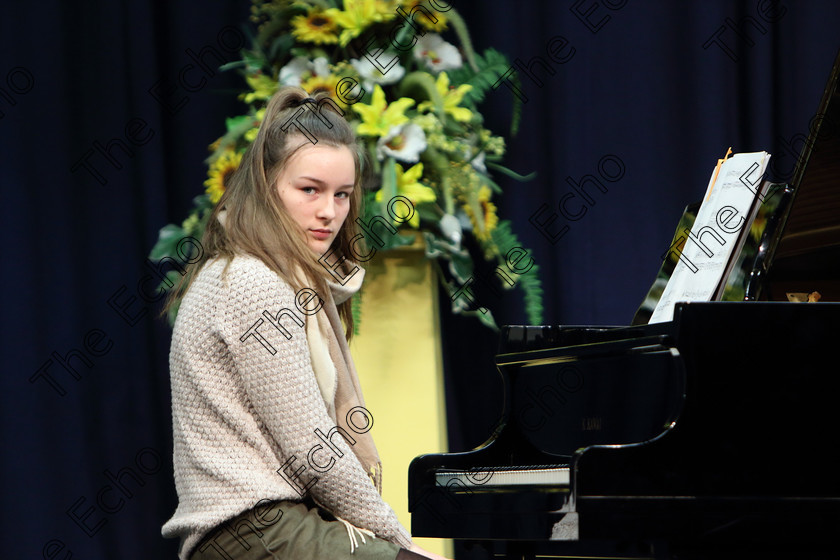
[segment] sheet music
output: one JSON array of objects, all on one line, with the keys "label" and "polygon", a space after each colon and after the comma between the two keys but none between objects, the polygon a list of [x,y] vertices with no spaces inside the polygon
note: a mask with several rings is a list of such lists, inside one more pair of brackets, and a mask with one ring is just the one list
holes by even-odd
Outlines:
[{"label": "sheet music", "polygon": [[672,320],[674,304],[680,301],[711,301],[721,283],[726,280],[723,276],[743,229],[750,227],[756,205],[760,203],[767,185],[761,181],[771,156],[767,151],[734,155],[724,161],[717,173],[713,172],[708,185],[706,198],[701,206],[690,232],[684,232],[685,243],[673,273],[649,321],[654,323]]}]

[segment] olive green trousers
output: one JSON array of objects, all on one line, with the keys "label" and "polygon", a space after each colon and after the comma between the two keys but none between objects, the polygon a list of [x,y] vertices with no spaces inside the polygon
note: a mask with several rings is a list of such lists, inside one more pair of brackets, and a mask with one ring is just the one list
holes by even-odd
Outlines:
[{"label": "olive green trousers", "polygon": [[190,556],[191,560],[395,560],[401,549],[395,544],[352,529],[310,501],[303,502],[285,501],[270,502],[266,501],[213,529],[196,547]]}]

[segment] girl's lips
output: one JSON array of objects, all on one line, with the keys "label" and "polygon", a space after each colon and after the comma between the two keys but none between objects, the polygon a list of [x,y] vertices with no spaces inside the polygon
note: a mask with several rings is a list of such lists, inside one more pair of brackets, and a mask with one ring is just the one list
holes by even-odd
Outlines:
[{"label": "girl's lips", "polygon": [[329,230],[319,229],[311,229],[310,232],[316,239],[321,240],[326,240],[331,236],[331,232]]}]

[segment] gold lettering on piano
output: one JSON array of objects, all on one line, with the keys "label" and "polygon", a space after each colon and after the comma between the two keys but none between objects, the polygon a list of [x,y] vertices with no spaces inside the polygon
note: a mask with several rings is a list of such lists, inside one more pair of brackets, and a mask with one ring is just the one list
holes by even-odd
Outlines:
[{"label": "gold lettering on piano", "polygon": [[602,417],[583,417],[581,421],[582,423],[582,431],[600,431],[602,428]]}]

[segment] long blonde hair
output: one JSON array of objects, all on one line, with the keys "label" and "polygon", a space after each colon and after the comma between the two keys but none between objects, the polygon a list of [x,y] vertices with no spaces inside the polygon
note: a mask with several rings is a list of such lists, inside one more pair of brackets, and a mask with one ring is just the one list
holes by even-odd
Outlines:
[{"label": "long blonde hair", "polygon": [[[230,261],[236,253],[247,253],[260,259],[297,291],[303,288],[314,288],[322,298],[327,289],[326,270],[318,261],[307,244],[304,232],[289,215],[280,198],[276,182],[287,161],[299,150],[310,144],[305,139],[333,147],[349,147],[355,161],[355,181],[349,202],[349,212],[331,247],[339,255],[350,256],[356,220],[361,214],[364,153],[343,113],[326,92],[319,92],[310,97],[305,90],[297,87],[284,87],[274,94],[267,104],[264,117],[255,140],[244,154],[238,168],[231,176],[224,193],[209,217],[202,239],[202,256],[193,263],[179,285],[171,292],[164,309],[164,313],[179,302],[188,290],[194,277],[207,261],[221,257]],[[351,336],[353,324],[350,299],[337,306],[345,326],[347,339]],[[306,281],[315,285],[300,286],[301,279],[291,271],[301,270]],[[225,214],[223,225],[218,218],[223,210]],[[330,256],[330,262],[335,262],[336,256]]]}]

